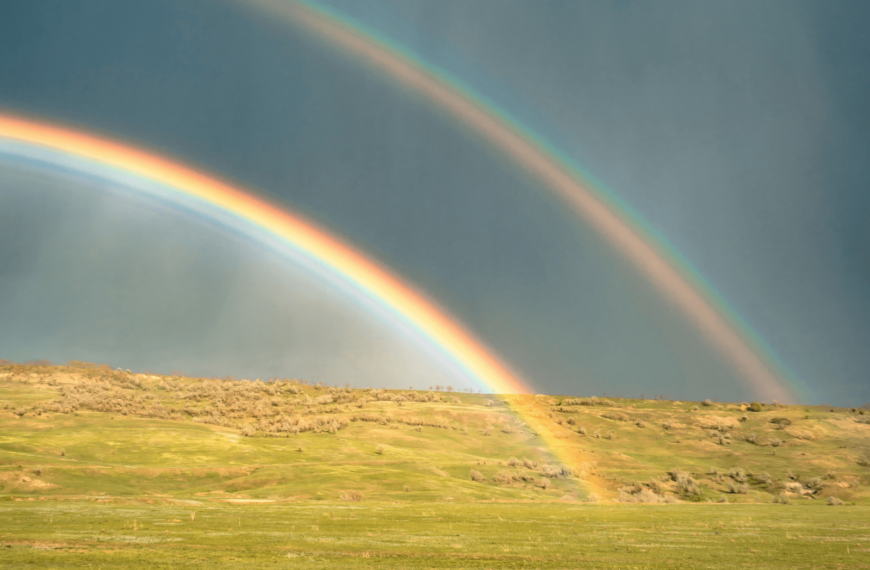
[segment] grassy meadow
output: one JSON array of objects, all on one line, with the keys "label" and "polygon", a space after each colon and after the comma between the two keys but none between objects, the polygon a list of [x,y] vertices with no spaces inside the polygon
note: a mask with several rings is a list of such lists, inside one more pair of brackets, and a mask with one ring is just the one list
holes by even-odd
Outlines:
[{"label": "grassy meadow", "polygon": [[200,567],[595,568],[626,567],[650,568],[752,566],[771,568],[870,568],[870,412],[848,408],[523,395],[493,396],[445,391],[381,390],[313,386],[299,380],[241,381],[131,373],[83,363],[60,366],[4,363],[0,365],[0,567]]}]

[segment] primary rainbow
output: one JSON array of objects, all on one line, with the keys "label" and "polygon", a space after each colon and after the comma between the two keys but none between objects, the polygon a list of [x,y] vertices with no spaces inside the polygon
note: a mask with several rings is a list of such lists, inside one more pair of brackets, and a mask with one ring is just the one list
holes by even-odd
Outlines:
[{"label": "primary rainbow", "polygon": [[739,376],[760,398],[785,402],[807,400],[806,388],[799,385],[772,351],[709,284],[660,236],[626,205],[568,159],[494,105],[454,79],[336,12],[306,0],[238,0],[243,4],[254,6],[318,38],[334,49],[352,57],[425,100],[498,150],[537,179],[625,256],[651,284],[692,323],[714,349],[728,361]]},{"label": "primary rainbow", "polygon": [[20,144],[47,148],[160,184],[195,201],[204,203],[246,223],[255,225],[345,280],[349,284],[421,334],[483,387],[497,393],[527,393],[527,384],[496,358],[484,345],[447,313],[390,272],[348,245],[302,218],[215,178],[159,156],[112,141],[77,131],[11,116],[0,114],[0,138]]}]

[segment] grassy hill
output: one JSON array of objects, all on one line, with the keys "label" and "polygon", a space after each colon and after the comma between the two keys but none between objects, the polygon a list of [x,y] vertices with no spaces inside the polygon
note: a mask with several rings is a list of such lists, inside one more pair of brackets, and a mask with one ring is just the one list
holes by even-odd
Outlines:
[{"label": "grassy hill", "polygon": [[381,501],[619,501],[624,502],[691,501],[768,502],[776,500],[867,503],[870,448],[870,415],[857,410],[812,406],[757,405],[516,395],[493,397],[478,394],[333,388],[286,380],[248,382],[128,373],[82,363],[65,366],[9,365],[0,366],[0,494],[9,497],[55,497],[86,496],[279,501],[354,499]]}]

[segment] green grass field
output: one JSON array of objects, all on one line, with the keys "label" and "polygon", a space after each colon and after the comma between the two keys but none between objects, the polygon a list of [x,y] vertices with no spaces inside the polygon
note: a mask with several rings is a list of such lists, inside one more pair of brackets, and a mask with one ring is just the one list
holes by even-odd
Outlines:
[{"label": "green grass field", "polygon": [[0,365],[0,567],[255,567],[546,568],[673,567],[869,568],[870,520],[870,424],[862,410],[821,407],[734,404],[538,396],[491,396],[461,393],[336,389],[293,381],[249,382],[133,374],[82,364],[71,366]]},{"label": "green grass field", "polygon": [[73,567],[116,568],[335,568],[702,568],[747,567],[770,568],[866,568],[870,563],[870,533],[867,507],[826,508],[819,505],[639,505],[496,503],[455,504],[420,502],[381,503],[203,504],[158,504],[48,501],[0,503],[0,564],[5,568],[62,568]]}]

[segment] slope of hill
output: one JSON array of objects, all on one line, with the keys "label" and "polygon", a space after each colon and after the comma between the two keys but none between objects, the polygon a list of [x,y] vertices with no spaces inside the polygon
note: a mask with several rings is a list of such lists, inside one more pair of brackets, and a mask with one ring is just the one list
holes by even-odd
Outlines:
[{"label": "slope of hill", "polygon": [[414,501],[568,501],[609,500],[625,502],[818,500],[864,502],[868,497],[870,415],[856,410],[815,407],[510,395],[493,397],[478,394],[315,387],[296,380],[237,381],[126,373],[78,362],[65,367],[9,364],[0,367],[0,493],[9,496],[137,496],[239,500],[365,499]]}]

